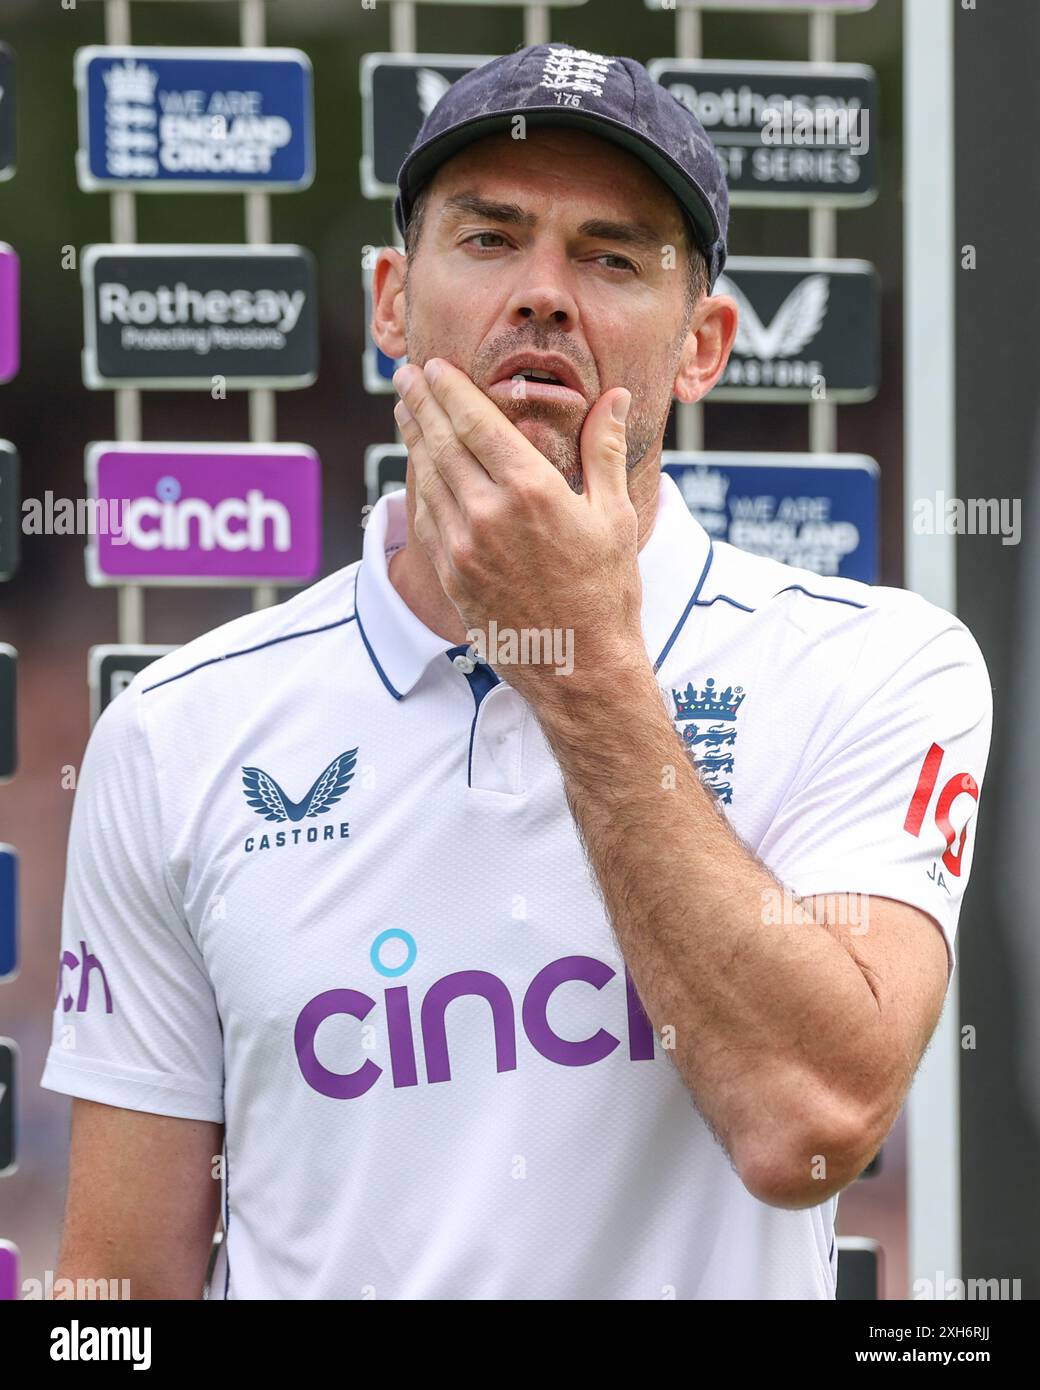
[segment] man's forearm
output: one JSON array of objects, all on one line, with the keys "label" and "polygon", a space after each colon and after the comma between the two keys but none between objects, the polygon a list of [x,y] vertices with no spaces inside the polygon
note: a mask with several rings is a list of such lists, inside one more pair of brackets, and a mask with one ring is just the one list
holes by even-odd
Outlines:
[{"label": "man's forearm", "polygon": [[882,1019],[874,993],[849,948],[853,940],[846,928],[813,922],[765,924],[767,895],[780,892],[778,883],[737,838],[678,741],[649,665],[626,659],[616,671],[597,670],[595,689],[583,690],[578,669],[538,703],[538,717],[563,773],[567,796],[622,951],[647,1014],[700,1110],[744,1176],[759,1169],[762,1148],[787,1153],[794,1168],[822,1154],[834,1180],[817,1185],[818,1199],[844,1185],[869,1158],[870,1124],[861,1100],[884,1090],[873,1071]]}]

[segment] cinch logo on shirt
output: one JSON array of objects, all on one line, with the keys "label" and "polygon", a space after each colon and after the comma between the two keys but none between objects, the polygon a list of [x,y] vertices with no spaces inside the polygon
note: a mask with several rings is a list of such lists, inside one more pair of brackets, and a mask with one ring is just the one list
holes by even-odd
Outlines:
[{"label": "cinch logo on shirt", "polygon": [[[444,976],[428,987],[419,1007],[419,1032],[428,1083],[451,1081],[451,1073],[445,1014],[449,1003],[462,996],[477,996],[488,1001],[497,1073],[517,1068],[517,1008],[509,988],[499,976],[483,970],[463,970]],[[588,1066],[602,1060],[621,1045],[621,1038],[603,1028],[579,1042],[559,1037],[548,1023],[548,1002],[558,986],[579,980],[600,991],[618,973],[610,966],[590,956],[572,955],[553,960],[536,974],[526,990],[518,1014],[529,1043],[546,1059],[562,1066]],[[354,1099],[366,1094],[385,1070],[369,1058],[349,1073],[333,1071],[317,1059],[314,1040],[323,1021],[340,1014],[364,1021],[378,1004],[375,998],[352,988],[337,988],[317,995],[302,1008],[294,1029],[294,1046],[301,1074],[309,1086],[331,1099]],[[383,1007],[394,1089],[419,1085],[412,1002],[407,986],[399,985],[383,990]],[[371,951],[372,965],[383,976],[400,976],[410,969],[418,954],[414,938],[406,931],[390,929],[375,939]],[[625,974],[628,1056],[633,1061],[654,1059],[654,1033],[626,968]],[[381,963],[380,949],[390,938],[404,941],[408,956],[400,966],[388,967]]]},{"label": "cinch logo on shirt", "polygon": [[742,686],[717,690],[714,678],[709,677],[699,695],[690,681],[684,692],[672,690],[675,707],[674,724],[704,784],[725,804],[732,804],[733,788],[731,778],[734,768],[733,748],[737,737],[735,722],[746,695]]},{"label": "cinch logo on shirt", "polygon": [[[270,775],[259,767],[243,767],[243,789],[248,804],[265,820],[276,822],[297,822],[323,814],[340,801],[354,775],[358,748],[339,754],[321,773],[301,800],[293,801]],[[312,843],[336,838],[337,827],[333,824],[322,827],[310,827],[303,831],[277,832],[274,836],[248,837],[243,845],[246,852],[273,847],[282,847],[288,843],[297,843],[302,839]],[[349,837],[349,822],[340,822],[338,829],[341,840]]]},{"label": "cinch logo on shirt", "polygon": [[[112,996],[104,969],[99,959],[89,951],[86,942],[81,940],[79,944],[81,953],[79,957],[71,950],[63,950],[60,957],[55,1002],[62,997],[64,970],[80,970],[78,995],[75,1000],[76,1012],[85,1012],[90,998],[91,976],[96,973],[103,987],[106,1013],[113,1013]],[[65,995],[62,1004],[63,1012],[68,1013],[73,1007],[74,999],[71,993]]]}]

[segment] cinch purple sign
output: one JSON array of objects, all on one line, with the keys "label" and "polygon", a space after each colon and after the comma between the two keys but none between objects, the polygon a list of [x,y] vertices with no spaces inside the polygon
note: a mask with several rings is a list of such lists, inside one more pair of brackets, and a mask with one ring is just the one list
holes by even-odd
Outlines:
[{"label": "cinch purple sign", "polygon": [[19,1253],[17,1247],[6,1241],[0,1240],[0,1301],[13,1301],[18,1299],[19,1293],[18,1285],[19,1263]]},{"label": "cinch purple sign", "polygon": [[181,446],[173,444],[97,444],[87,450],[88,492],[96,503],[88,549],[88,580],[95,585],[137,581],[149,584],[236,583],[305,583],[316,577],[320,566],[321,491],[319,458],[312,449],[298,444]]},{"label": "cinch purple sign", "polygon": [[19,302],[20,269],[17,253],[6,243],[0,242],[0,383],[11,381],[18,374],[20,359]]}]

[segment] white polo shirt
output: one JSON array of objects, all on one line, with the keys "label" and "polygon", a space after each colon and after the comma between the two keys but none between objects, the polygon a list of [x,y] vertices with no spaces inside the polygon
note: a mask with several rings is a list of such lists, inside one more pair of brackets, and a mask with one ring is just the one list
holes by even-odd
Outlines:
[{"label": "white polo shirt", "polygon": [[[564,1299],[833,1298],[835,1198],[803,1211],[776,1210],[750,1196],[709,1131],[638,1003],[578,841],[558,769],[529,706],[482,664],[468,675],[389,584],[385,551],[405,539],[404,492],[385,496],[370,513],[362,559],[275,607],[235,619],[154,662],[100,716],[83,759],[70,834],[55,1031],[42,1085],[111,1105],[225,1123],[223,1201],[226,1232],[212,1298]],[[907,592],[817,576],[711,542],[664,475],[656,524],[640,555],[645,643],[678,731],[743,839],[795,894],[856,891],[906,900],[933,916],[952,951],[990,734],[992,692],[978,646],[959,620]]]}]

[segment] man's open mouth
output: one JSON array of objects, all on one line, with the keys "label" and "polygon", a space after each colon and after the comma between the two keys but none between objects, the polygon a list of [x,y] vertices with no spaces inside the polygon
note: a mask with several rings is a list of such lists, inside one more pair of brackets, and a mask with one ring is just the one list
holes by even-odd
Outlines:
[{"label": "man's open mouth", "polygon": [[528,380],[535,380],[546,381],[561,385],[563,384],[558,377],[546,372],[539,372],[532,370],[526,370],[513,374]]},{"label": "man's open mouth", "polygon": [[[489,390],[498,394],[508,391],[512,399],[526,399],[574,403],[575,399],[586,401],[579,375],[571,364],[559,355],[527,353],[513,356],[502,363]],[[518,391],[518,383],[524,384]]]}]

